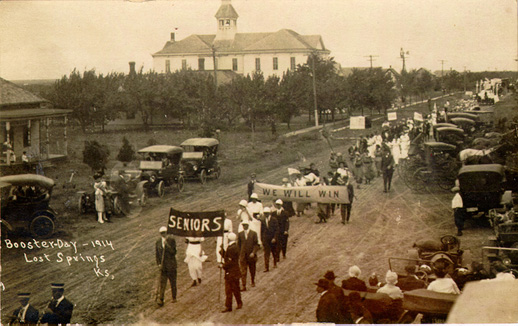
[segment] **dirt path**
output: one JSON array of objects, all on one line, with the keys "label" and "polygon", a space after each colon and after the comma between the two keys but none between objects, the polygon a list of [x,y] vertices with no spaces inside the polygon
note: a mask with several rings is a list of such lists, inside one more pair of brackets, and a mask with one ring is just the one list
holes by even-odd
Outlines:
[{"label": "dirt path", "polygon": [[[24,290],[33,292],[32,302],[38,309],[43,309],[50,296],[49,282],[60,280],[66,283],[66,296],[76,304],[72,322],[77,323],[195,323],[208,322],[236,324],[314,322],[318,295],[313,284],[328,270],[333,270],[338,277],[337,284],[347,277],[347,270],[353,263],[361,267],[365,279],[373,271],[383,276],[388,268],[388,256],[404,256],[415,241],[421,238],[437,238],[444,234],[451,234],[455,230],[449,206],[451,194],[447,193],[413,194],[395,174],[392,193],[382,193],[382,181],[379,177],[370,185],[358,189],[350,224],[340,224],[339,210],[326,224],[315,224],[315,205],[302,217],[292,217],[287,258],[279,263],[279,267],[267,273],[262,272],[264,264],[261,252],[257,266],[257,286],[243,293],[244,309],[221,315],[224,300],[223,283],[216,263],[214,239],[207,239],[203,246],[210,259],[204,265],[203,284],[192,288],[184,258],[186,246],[182,238],[177,238],[178,284],[178,302],[174,304],[170,302],[170,292],[166,290],[166,305],[159,309],[153,301],[157,272],[154,259],[154,244],[158,236],[158,228],[166,223],[170,206],[183,210],[206,210],[225,209],[237,230],[237,223],[234,218],[239,200],[245,198],[247,179],[225,187],[213,181],[206,184],[188,183],[184,193],[169,192],[165,199],[152,198],[149,205],[136,216],[114,219],[113,223],[98,225],[91,214],[84,218],[80,227],[68,229],[55,237],[65,241],[77,241],[78,253],[74,253],[73,248],[35,249],[8,248],[2,241],[2,281],[6,288],[2,296],[2,315],[9,313],[17,307],[16,292]],[[479,248],[491,229],[467,229],[460,247]],[[287,166],[280,167],[257,177],[263,182],[277,184],[287,173]],[[327,171],[328,147],[323,141],[322,151],[307,159],[317,164],[321,171]],[[25,261],[24,253],[30,257],[48,255],[51,261],[31,263]],[[71,263],[57,262],[59,253],[72,257]],[[334,144],[335,150],[346,152],[346,143]],[[95,261],[95,257],[99,260],[100,273],[94,273]],[[26,242],[32,239],[15,239]],[[105,241],[96,245],[95,240]],[[474,252],[475,259],[481,253]],[[89,262],[87,256],[94,260]]]}]

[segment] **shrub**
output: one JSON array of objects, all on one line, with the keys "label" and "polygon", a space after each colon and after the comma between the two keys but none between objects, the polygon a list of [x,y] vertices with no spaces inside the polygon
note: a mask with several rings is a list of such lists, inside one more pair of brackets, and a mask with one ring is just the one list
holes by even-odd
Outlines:
[{"label": "shrub", "polygon": [[136,156],[135,151],[131,145],[126,137],[123,137],[122,142],[122,147],[121,147],[117,156],[117,160],[122,161],[120,162],[126,163],[130,162],[134,160]]},{"label": "shrub", "polygon": [[109,150],[107,146],[99,144],[97,141],[85,141],[85,145],[83,151],[83,163],[87,164],[94,171],[99,171],[103,174],[107,164],[109,156]]}]

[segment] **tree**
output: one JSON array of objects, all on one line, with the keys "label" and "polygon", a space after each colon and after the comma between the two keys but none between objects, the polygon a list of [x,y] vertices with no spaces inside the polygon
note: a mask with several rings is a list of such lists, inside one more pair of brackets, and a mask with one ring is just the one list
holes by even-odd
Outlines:
[{"label": "tree", "polygon": [[135,151],[131,145],[126,137],[123,137],[122,142],[122,147],[121,147],[117,156],[117,160],[122,161],[120,162],[126,163],[130,162],[134,160],[136,156]]},{"label": "tree", "polygon": [[100,171],[103,175],[107,164],[109,156],[109,150],[106,145],[102,145],[95,141],[85,141],[85,145],[83,151],[83,163],[87,164],[94,171]]},{"label": "tree", "polygon": [[300,110],[305,107],[310,100],[310,95],[307,91],[307,88],[303,86],[307,81],[303,75],[292,70],[285,72],[279,84],[279,90],[278,99],[279,103],[278,108],[277,115],[281,122],[287,123],[288,129],[290,129],[290,122],[293,117],[300,115]]}]

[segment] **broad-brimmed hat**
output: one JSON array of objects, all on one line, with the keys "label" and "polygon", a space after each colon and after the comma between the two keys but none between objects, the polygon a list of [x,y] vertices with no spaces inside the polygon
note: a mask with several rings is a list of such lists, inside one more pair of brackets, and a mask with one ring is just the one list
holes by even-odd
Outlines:
[{"label": "broad-brimmed hat", "polygon": [[283,201],[281,199],[277,199],[275,202],[275,204],[282,205],[283,205]]},{"label": "broad-brimmed hat", "polygon": [[236,234],[232,232],[230,232],[227,237],[229,241],[235,241],[237,238]]},{"label": "broad-brimmed hat", "polygon": [[265,207],[263,210],[263,213],[271,213],[271,209],[269,207]]},{"label": "broad-brimmed hat", "polygon": [[159,233],[167,232],[167,227],[163,226],[162,225],[159,229]]},{"label": "broad-brimmed hat", "polygon": [[250,199],[259,199],[257,193],[252,193],[250,197]]},{"label": "broad-brimmed hat", "polygon": [[319,279],[317,283],[313,283],[316,285],[319,287],[320,287],[327,290],[329,287],[329,281],[325,279]]},{"label": "broad-brimmed hat", "polygon": [[333,271],[327,271],[324,276],[325,279],[333,281],[333,280],[337,278],[336,277]]},{"label": "broad-brimmed hat", "polygon": [[248,203],[247,201],[243,199],[243,201],[242,199],[239,203],[240,206],[246,207]]}]

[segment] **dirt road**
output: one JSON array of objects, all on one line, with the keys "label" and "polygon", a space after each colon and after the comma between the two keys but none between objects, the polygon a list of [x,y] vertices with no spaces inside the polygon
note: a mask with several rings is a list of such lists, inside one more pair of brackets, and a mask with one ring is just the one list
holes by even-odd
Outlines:
[{"label": "dirt road", "polygon": [[[417,239],[438,237],[455,232],[450,206],[451,194],[442,192],[423,194],[413,194],[395,174],[392,193],[383,194],[381,177],[357,190],[358,199],[354,202],[351,223],[341,225],[338,211],[326,224],[316,224],[315,205],[301,217],[292,217],[287,257],[276,269],[263,273],[264,262],[261,251],[258,262],[257,286],[243,293],[244,309],[225,314],[219,313],[224,307],[223,281],[216,263],[214,239],[207,239],[203,246],[211,261],[204,263],[203,284],[192,288],[184,258],[186,246],[182,238],[177,238],[178,284],[178,302],[173,304],[167,290],[165,307],[159,308],[154,302],[157,273],[154,255],[154,245],[160,226],[165,225],[170,207],[194,211],[224,209],[237,227],[235,217],[238,202],[246,196],[246,179],[232,185],[221,185],[215,180],[206,184],[188,183],[184,193],[169,192],[164,199],[152,198],[149,205],[136,215],[114,219],[113,223],[101,225],[95,222],[93,214],[85,217],[77,227],[70,227],[53,237],[55,248],[37,248],[30,238],[2,240],[2,281],[6,289],[2,294],[2,320],[17,307],[16,292],[29,291],[33,293],[31,301],[37,309],[43,309],[50,298],[50,282],[61,281],[66,283],[66,295],[75,305],[72,323],[199,323],[203,322],[226,323],[281,323],[314,322],[318,295],[313,284],[328,270],[333,270],[338,277],[337,284],[347,277],[348,268],[354,264],[359,266],[365,279],[373,272],[383,276],[388,268],[388,256],[406,256],[406,252]],[[491,229],[468,228],[461,240],[461,248],[478,248],[491,233]],[[287,174],[287,165],[257,176],[261,182],[276,184]],[[328,147],[323,141],[322,151],[307,159],[316,163],[320,171],[327,171]],[[336,144],[336,150],[346,152],[346,143]],[[478,249],[473,252],[475,259],[481,255]],[[27,249],[29,243],[33,244],[33,249]],[[14,249],[14,241],[20,246]],[[25,248],[20,247],[23,241]]]}]

